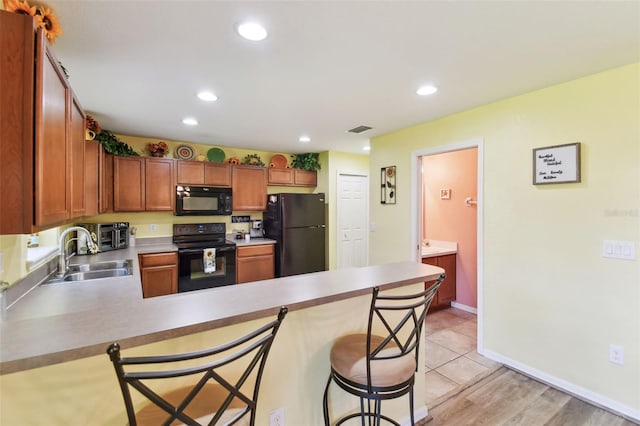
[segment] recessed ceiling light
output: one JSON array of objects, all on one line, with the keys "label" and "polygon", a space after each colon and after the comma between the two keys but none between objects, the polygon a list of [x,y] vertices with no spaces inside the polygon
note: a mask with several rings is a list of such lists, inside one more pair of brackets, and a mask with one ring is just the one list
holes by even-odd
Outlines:
[{"label": "recessed ceiling light", "polygon": [[202,91],[197,94],[197,97],[202,100],[212,102],[217,100],[218,98],[214,93],[207,91]]},{"label": "recessed ceiling light", "polygon": [[363,150],[366,151],[370,151],[371,149],[371,147],[370,146],[367,146],[363,147]]},{"label": "recessed ceiling light", "polygon": [[259,41],[264,40],[267,36],[267,32],[265,28],[261,25],[257,23],[253,22],[246,22],[238,25],[237,28],[238,33],[244,38],[253,41]]},{"label": "recessed ceiling light", "polygon": [[188,117],[189,118],[184,118],[182,121],[183,124],[193,126],[198,125],[198,121],[196,119]]},{"label": "recessed ceiling light", "polygon": [[417,94],[421,96],[425,96],[433,94],[437,92],[438,91],[437,87],[430,85],[426,85],[421,87],[416,91]]},{"label": "recessed ceiling light", "polygon": [[307,143],[311,141],[311,138],[308,136],[304,136],[304,135],[299,137],[299,142],[303,143]]}]

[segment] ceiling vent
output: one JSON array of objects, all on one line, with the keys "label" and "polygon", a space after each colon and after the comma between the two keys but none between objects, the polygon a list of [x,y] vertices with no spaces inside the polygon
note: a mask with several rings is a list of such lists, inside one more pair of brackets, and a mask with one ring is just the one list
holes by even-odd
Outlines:
[{"label": "ceiling vent", "polygon": [[349,132],[357,134],[359,134],[372,129],[372,127],[361,125],[362,126],[358,126],[347,131]]}]

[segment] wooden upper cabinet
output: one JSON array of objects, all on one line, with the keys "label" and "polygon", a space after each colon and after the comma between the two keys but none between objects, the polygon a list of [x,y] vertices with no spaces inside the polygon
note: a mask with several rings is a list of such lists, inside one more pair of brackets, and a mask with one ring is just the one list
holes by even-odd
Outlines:
[{"label": "wooden upper cabinet", "polygon": [[177,184],[188,185],[201,185],[223,187],[231,187],[231,168],[229,164],[225,163],[215,163],[178,160],[177,165]]},{"label": "wooden upper cabinet", "polygon": [[293,185],[294,182],[292,169],[274,168],[268,168],[268,185]]},{"label": "wooden upper cabinet", "polygon": [[177,169],[177,184],[204,185],[204,164],[201,162],[178,160]]},{"label": "wooden upper cabinet", "polygon": [[34,60],[35,56],[34,27],[33,17],[0,10],[0,71],[3,77],[0,81],[0,103],[2,110],[0,117],[0,158],[2,162],[0,166],[0,234],[26,234],[32,232],[34,209],[33,205],[34,175]]},{"label": "wooden upper cabinet", "polygon": [[254,166],[242,165],[236,165],[232,167],[232,183],[233,211],[262,211],[266,210],[267,196],[267,187],[268,181],[267,168]]},{"label": "wooden upper cabinet", "polygon": [[173,211],[175,204],[175,161],[171,159],[136,157],[124,157],[114,156],[113,196],[115,212],[152,211]]},{"label": "wooden upper cabinet", "polygon": [[113,182],[114,194],[114,212],[145,211],[145,157],[126,157],[114,156],[114,178]]},{"label": "wooden upper cabinet", "polygon": [[271,185],[294,186],[302,186],[313,187],[317,186],[317,171],[309,171],[297,169],[291,169],[269,168],[268,171],[268,184]]},{"label": "wooden upper cabinet", "polygon": [[152,158],[145,158],[145,211],[173,211],[175,206],[175,160],[170,159]]},{"label": "wooden upper cabinet", "polygon": [[107,154],[102,146],[100,146],[99,157],[99,188],[98,197],[99,207],[98,209],[100,214],[113,212],[114,192],[114,156],[111,154]]},{"label": "wooden upper cabinet", "polygon": [[[69,145],[71,155],[70,170],[71,206],[71,218],[81,217],[85,215],[86,207],[85,173],[86,160],[85,153],[85,114],[79,102],[71,90],[72,89],[68,89],[70,100]],[[93,172],[97,173],[97,169]]]},{"label": "wooden upper cabinet", "polygon": [[70,95],[67,88],[66,79],[42,31],[38,31],[36,54],[35,137],[35,225],[39,227],[61,223],[70,218],[71,202],[70,198],[71,192],[69,183],[70,171],[70,165],[67,140],[67,118],[70,111]]},{"label": "wooden upper cabinet", "polygon": [[231,166],[227,163],[204,163],[204,184],[207,185],[221,187],[231,187]]},{"label": "wooden upper cabinet", "polygon": [[84,141],[85,151],[85,159],[84,166],[85,175],[84,180],[85,202],[85,207],[84,216],[94,216],[98,214],[99,204],[99,174],[100,168],[99,164],[100,158],[100,150],[101,146],[99,142],[90,140]]}]

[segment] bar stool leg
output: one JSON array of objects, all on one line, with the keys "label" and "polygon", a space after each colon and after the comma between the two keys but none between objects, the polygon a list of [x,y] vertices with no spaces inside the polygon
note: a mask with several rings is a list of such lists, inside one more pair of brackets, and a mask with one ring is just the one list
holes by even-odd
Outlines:
[{"label": "bar stool leg", "polygon": [[329,426],[330,425],[329,421],[328,402],[328,392],[331,381],[331,376],[330,374],[325,388],[323,399],[323,408],[324,424],[325,426]]}]

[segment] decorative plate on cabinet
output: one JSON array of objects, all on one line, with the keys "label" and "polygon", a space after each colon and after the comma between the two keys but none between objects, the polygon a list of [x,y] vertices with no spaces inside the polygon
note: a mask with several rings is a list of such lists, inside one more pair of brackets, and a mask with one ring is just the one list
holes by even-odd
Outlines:
[{"label": "decorative plate on cabinet", "polygon": [[277,154],[272,157],[270,162],[269,167],[276,168],[287,168],[287,160],[285,156],[280,154]]},{"label": "decorative plate on cabinet", "polygon": [[214,162],[219,163],[224,161],[225,159],[225,153],[222,149],[218,148],[211,148],[207,153],[207,157],[210,162]]},{"label": "decorative plate on cabinet", "polygon": [[184,144],[178,146],[175,151],[176,156],[178,159],[187,160],[192,160],[195,156],[195,151],[191,146]]}]

